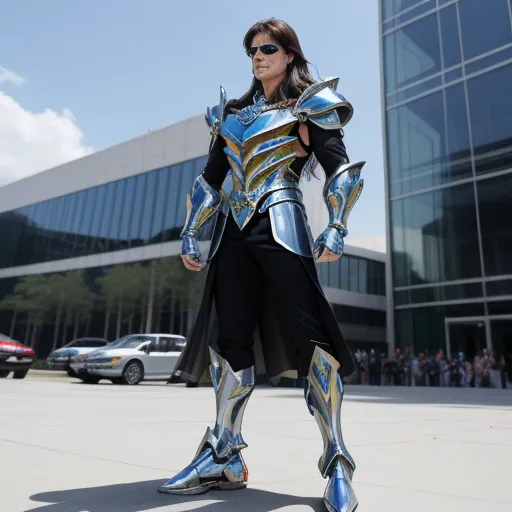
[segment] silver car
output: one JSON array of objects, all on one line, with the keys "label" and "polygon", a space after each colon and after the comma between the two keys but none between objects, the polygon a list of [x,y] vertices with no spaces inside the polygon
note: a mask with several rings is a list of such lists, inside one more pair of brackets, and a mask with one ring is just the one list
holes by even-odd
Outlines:
[{"label": "silver car", "polygon": [[162,334],[134,334],[122,338],[111,343],[104,348],[93,352],[84,357],[76,358],[71,362],[71,367],[77,371],[79,378],[89,383],[97,383],[103,379],[107,379],[117,384],[124,384],[135,385],[144,380],[168,380],[186,343],[186,338],[180,335]]}]

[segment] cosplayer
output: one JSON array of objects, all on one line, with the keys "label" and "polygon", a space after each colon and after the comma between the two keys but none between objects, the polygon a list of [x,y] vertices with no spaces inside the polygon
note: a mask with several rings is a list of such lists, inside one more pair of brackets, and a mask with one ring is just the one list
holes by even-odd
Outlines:
[{"label": "cosplayer", "polygon": [[[159,488],[160,492],[185,495],[202,493],[212,489],[235,489],[247,487],[248,472],[240,451],[247,447],[241,432],[243,413],[254,387],[258,364],[255,341],[261,353],[267,375],[273,377],[294,371],[296,376],[305,378],[305,400],[309,411],[316,419],[324,441],[324,450],[319,462],[319,471],[328,481],[323,501],[329,511],[353,512],[358,502],[351,485],[355,464],[343,441],[340,415],[343,395],[342,378],[353,372],[353,360],[319,282],[315,262],[334,261],[342,256],[348,216],[364,185],[360,175],[364,162],[350,163],[345,148],[342,129],[352,117],[352,105],[337,92],[338,79],[316,81],[311,77],[297,37],[292,28],[282,21],[271,19],[255,24],[245,36],[244,45],[252,64],[254,78],[250,89],[241,99],[228,101],[222,88],[219,104],[207,112],[206,118],[212,134],[209,159],[202,174],[196,179],[187,200],[188,214],[182,234],[182,259],[188,270],[199,271],[205,266],[197,246],[197,232],[209,219],[215,224],[208,257],[209,268],[202,302],[192,335],[177,365],[174,377],[197,383],[210,362],[210,372],[216,396],[217,415],[214,427],[207,430],[190,465]],[[308,176],[318,161],[326,175],[323,195],[329,214],[329,224],[315,242],[312,238],[299,185],[300,176]],[[214,344],[207,340],[213,322],[218,331]],[[224,182],[229,174],[231,190],[226,193]]]}]

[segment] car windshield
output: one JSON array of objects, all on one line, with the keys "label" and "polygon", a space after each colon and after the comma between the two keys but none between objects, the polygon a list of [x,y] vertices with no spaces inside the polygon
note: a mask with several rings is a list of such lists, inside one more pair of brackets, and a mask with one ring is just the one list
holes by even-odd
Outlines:
[{"label": "car windshield", "polygon": [[114,341],[108,344],[106,348],[111,349],[117,349],[136,348],[145,341],[149,341],[150,338],[142,336],[135,336],[127,336]]}]

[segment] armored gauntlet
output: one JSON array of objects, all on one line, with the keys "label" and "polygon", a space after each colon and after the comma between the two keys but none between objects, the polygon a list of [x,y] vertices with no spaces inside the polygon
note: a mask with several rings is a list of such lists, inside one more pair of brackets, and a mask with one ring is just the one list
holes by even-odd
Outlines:
[{"label": "armored gauntlet", "polygon": [[347,225],[348,217],[362,190],[364,181],[359,175],[365,162],[345,163],[339,167],[332,176],[327,179],[323,191],[323,196],[327,206],[329,215],[329,225],[320,235],[315,242],[314,251],[316,261],[321,262],[335,261],[342,256],[344,248],[343,238],[348,234]]}]

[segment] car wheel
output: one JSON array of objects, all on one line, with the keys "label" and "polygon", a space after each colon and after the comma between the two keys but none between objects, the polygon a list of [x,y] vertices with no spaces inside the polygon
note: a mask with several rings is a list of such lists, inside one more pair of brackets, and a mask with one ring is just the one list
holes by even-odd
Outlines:
[{"label": "car wheel", "polygon": [[143,372],[141,363],[137,361],[130,361],[125,367],[123,371],[123,380],[125,384],[132,385],[136,385],[140,383],[143,378]]},{"label": "car wheel", "polygon": [[67,373],[68,376],[72,378],[76,378],[78,377],[75,371],[70,368],[68,368]]},{"label": "car wheel", "polygon": [[0,378],[7,378],[10,372],[11,371],[1,370],[0,371]]},{"label": "car wheel", "polygon": [[13,379],[24,379],[26,376],[29,370],[27,368],[26,370],[22,370],[16,371],[13,373]]}]

